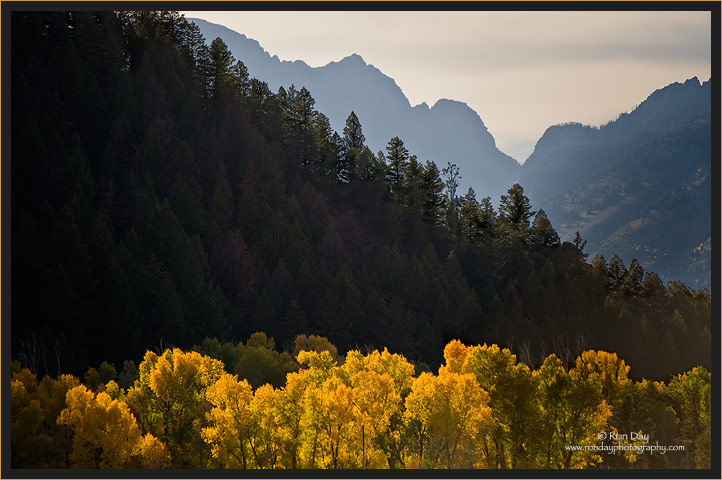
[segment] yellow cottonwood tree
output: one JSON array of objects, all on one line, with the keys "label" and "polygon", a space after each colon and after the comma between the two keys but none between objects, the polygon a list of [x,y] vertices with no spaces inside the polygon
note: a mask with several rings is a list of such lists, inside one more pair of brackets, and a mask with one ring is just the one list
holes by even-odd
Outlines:
[{"label": "yellow cottonwood tree", "polygon": [[11,459],[13,468],[26,468],[38,465],[38,455],[48,451],[52,443],[51,437],[41,431],[41,426],[46,417],[36,393],[35,376],[27,377],[21,380],[16,373],[11,381]]},{"label": "yellow cottonwood tree", "polygon": [[[318,454],[321,468],[352,468],[357,466],[357,452],[351,453],[348,449],[355,425],[354,404],[354,390],[346,385],[336,376],[330,378],[319,387],[312,385],[307,388],[304,405],[306,409],[306,420],[305,424],[313,430],[314,434],[312,438],[313,444],[311,448],[314,457]],[[312,465],[317,461],[312,457]],[[305,451],[309,451],[308,445]]]},{"label": "yellow cottonwood tree", "polygon": [[388,455],[381,447],[380,437],[389,430],[391,417],[401,409],[401,397],[395,388],[395,383],[392,377],[385,373],[381,374],[370,370],[362,370],[352,376],[350,381],[354,392],[354,412],[356,419],[356,426],[353,433],[352,445],[361,446],[360,466],[366,466],[366,468],[381,468],[388,467]]},{"label": "yellow cottonwood tree", "polygon": [[606,401],[611,405],[616,406],[620,404],[627,388],[631,385],[632,382],[628,375],[630,368],[623,359],[619,358],[617,354],[604,351],[598,351],[591,350],[583,352],[576,360],[574,368],[577,373],[580,377],[585,378],[592,376],[598,376],[602,386],[602,393]]},{"label": "yellow cottonwood tree", "polygon": [[169,468],[171,465],[171,457],[169,451],[163,443],[151,434],[148,433],[139,440],[139,468],[154,469]]},{"label": "yellow cottonwood tree", "polygon": [[300,468],[301,464],[300,453],[302,437],[302,418],[304,413],[303,402],[308,381],[306,371],[287,373],[286,385],[277,391],[276,400],[273,410],[277,418],[277,429],[278,440],[281,444],[280,461],[284,467],[293,469]]},{"label": "yellow cottonwood tree", "polygon": [[66,399],[67,406],[58,417],[58,424],[67,425],[73,430],[73,450],[70,456],[72,466],[76,468],[129,468],[135,464],[141,438],[140,429],[126,404],[112,399],[105,391],[95,395],[82,384],[68,391]]},{"label": "yellow cottonwood tree", "polygon": [[168,349],[160,356],[148,351],[139,367],[139,378],[126,394],[128,404],[141,425],[143,431],[150,432],[166,445],[171,455],[173,468],[203,468],[211,465],[210,449],[199,433],[206,424],[205,412],[210,408],[206,398],[206,392],[224,373],[223,363],[218,360],[192,352],[185,353],[179,349]]},{"label": "yellow cottonwood tree", "polygon": [[250,403],[250,410],[253,421],[253,425],[249,432],[251,448],[254,455],[255,463],[261,468],[278,468],[282,466],[283,449],[284,445],[283,441],[284,437],[280,423],[282,417],[279,410],[281,394],[281,390],[275,390],[272,385],[266,384],[257,388]]},{"label": "yellow cottonwood tree", "polygon": [[479,449],[479,440],[493,428],[491,410],[488,406],[489,396],[479,385],[473,374],[458,374],[445,367],[435,376],[426,372],[421,374],[414,382],[411,393],[407,397],[405,403],[406,407],[405,418],[415,424],[416,442],[416,451],[415,466],[451,468],[471,468],[478,465]]},{"label": "yellow cottonwood tree", "polygon": [[591,445],[599,443],[599,433],[608,431],[607,421],[611,414],[611,409],[602,396],[602,383],[599,376],[585,376],[575,369],[567,372],[559,358],[552,354],[546,358],[540,369],[534,372],[539,382],[539,395],[541,407],[542,434],[538,437],[543,448],[540,466],[546,468],[582,468],[592,466],[600,462],[601,458],[597,452],[567,449],[566,446]]},{"label": "yellow cottonwood tree", "polygon": [[487,391],[490,397],[489,403],[495,424],[493,432],[482,440],[482,447],[484,451],[485,466],[489,468],[528,468],[535,467],[538,445],[535,440],[539,427],[538,421],[540,412],[536,381],[527,365],[518,362],[509,349],[502,349],[496,345],[477,345],[466,350],[452,342],[446,348],[447,365],[454,366],[464,373],[473,373],[482,388]]},{"label": "yellow cottonwood tree", "polygon": [[212,446],[211,450],[213,458],[217,459],[224,468],[251,468],[255,466],[253,456],[248,442],[249,436],[249,430],[252,426],[252,421],[250,409],[250,402],[253,396],[252,389],[249,383],[245,380],[238,381],[237,376],[225,373],[207,390],[206,397],[213,406],[212,410],[205,415],[209,421],[209,426],[202,429],[202,436],[205,441]]}]

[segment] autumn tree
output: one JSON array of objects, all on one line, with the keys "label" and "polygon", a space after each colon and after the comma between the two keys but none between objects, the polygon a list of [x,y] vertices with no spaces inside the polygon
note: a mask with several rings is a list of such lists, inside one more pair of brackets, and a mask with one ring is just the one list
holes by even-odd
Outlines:
[{"label": "autumn tree", "polygon": [[94,468],[167,467],[170,463],[170,457],[162,444],[152,435],[141,436],[141,431],[125,402],[111,399],[109,393],[101,392],[96,395],[80,384],[67,392],[67,405],[58,418],[58,424],[69,426],[73,433],[73,449],[70,455],[71,465],[76,468]]},{"label": "autumn tree", "polygon": [[253,419],[250,413],[250,403],[253,397],[252,387],[247,382],[224,372],[206,391],[206,398],[213,407],[206,415],[209,425],[203,428],[201,433],[203,440],[211,445],[211,454],[224,468],[252,468],[256,465],[249,441],[251,436],[250,431],[254,428]]},{"label": "autumn tree", "polygon": [[542,410],[541,420],[542,428],[540,465],[545,468],[580,468],[592,466],[601,461],[599,454],[592,450],[576,450],[564,448],[573,445],[592,445],[598,442],[598,433],[607,431],[607,421],[611,413],[610,407],[603,398],[601,378],[594,376],[586,376],[583,370],[574,368],[568,373],[556,355],[550,355],[544,361],[541,367],[534,372],[539,386],[538,394]]},{"label": "autumn tree", "polygon": [[529,367],[522,363],[518,363],[516,357],[506,348],[502,349],[496,345],[484,345],[467,348],[465,352],[458,343],[453,342],[448,344],[445,350],[445,357],[451,355],[454,350],[460,351],[456,354],[459,371],[473,373],[481,386],[490,395],[489,404],[494,422],[494,429],[482,441],[485,457],[485,464],[491,468],[528,468],[536,465],[537,444],[529,442],[529,438],[535,438],[539,432],[540,405],[537,390],[538,384]]},{"label": "autumn tree", "polygon": [[480,440],[492,427],[491,410],[488,406],[488,394],[480,388],[473,374],[461,374],[442,369],[437,376],[424,372],[415,380],[411,391],[405,401],[407,421],[414,424],[414,445],[416,465],[440,468],[472,468],[479,465],[478,460]]},{"label": "autumn tree", "polygon": [[683,374],[678,374],[671,379],[668,385],[668,391],[678,416],[680,429],[680,437],[678,441],[685,444],[685,468],[710,468],[710,444],[711,426],[710,422],[711,400],[710,374],[704,367],[696,367]]},{"label": "autumn tree", "polygon": [[192,467],[196,468],[208,466],[210,455],[200,434],[200,428],[206,424],[203,414],[206,403],[206,391],[220,378],[224,371],[222,362],[195,352],[186,353],[178,349],[168,349],[159,356],[152,352],[147,352],[139,367],[140,377],[128,391],[127,396],[128,406],[144,431],[151,433],[164,443],[170,452],[174,467]]}]

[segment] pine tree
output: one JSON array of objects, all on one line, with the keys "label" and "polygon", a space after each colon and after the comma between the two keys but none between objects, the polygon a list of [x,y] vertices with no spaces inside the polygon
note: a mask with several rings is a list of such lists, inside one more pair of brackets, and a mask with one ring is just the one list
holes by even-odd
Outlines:
[{"label": "pine tree", "polygon": [[605,270],[607,279],[607,285],[609,290],[616,290],[621,288],[624,284],[627,272],[623,262],[619,256],[615,255],[606,266]]},{"label": "pine tree", "polygon": [[534,245],[545,247],[559,246],[560,242],[559,236],[552,226],[551,223],[543,210],[539,210],[535,217],[532,228],[532,241]]},{"label": "pine tree", "polygon": [[529,200],[523,193],[523,188],[517,183],[508,190],[507,195],[502,195],[500,206],[499,216],[503,223],[504,227],[508,230],[511,235],[519,238],[523,241],[527,241],[530,230],[529,220],[536,212],[532,211]]},{"label": "pine tree", "polygon": [[480,206],[476,198],[473,188],[469,187],[468,191],[460,200],[460,210],[461,232],[464,238],[471,242],[475,241],[478,239],[481,232],[481,211]]},{"label": "pine tree", "polygon": [[208,62],[205,67],[206,83],[207,90],[210,96],[215,96],[223,88],[229,86],[230,79],[232,78],[232,68],[234,63],[234,59],[232,54],[223,40],[219,36],[211,43],[208,56]]},{"label": "pine tree", "polygon": [[444,204],[444,200],[443,191],[444,185],[441,179],[439,170],[435,163],[431,161],[427,161],[422,174],[422,184],[423,214],[424,220],[432,224],[438,224],[442,216],[441,212]]},{"label": "pine tree", "polygon": [[403,197],[403,179],[408,165],[409,153],[400,137],[393,137],[388,143],[386,148],[387,152],[387,169],[386,180],[399,203]]},{"label": "pine tree", "polygon": [[573,242],[575,246],[579,251],[582,255],[583,260],[587,259],[589,254],[587,253],[583,253],[583,249],[584,249],[587,243],[587,240],[582,240],[582,238],[579,231],[576,231],[574,242]]},{"label": "pine tree", "polygon": [[410,206],[414,211],[418,211],[421,209],[422,199],[422,183],[424,168],[415,155],[411,155],[409,158],[409,162],[404,181],[404,190],[406,194],[406,205]]},{"label": "pine tree", "polygon": [[352,111],[346,121],[343,132],[345,145],[348,150],[353,149],[361,150],[364,146],[365,138],[362,132],[362,128],[359,120],[355,113]]},{"label": "pine tree", "polygon": [[640,291],[644,274],[644,269],[635,257],[630,264],[624,284],[625,289],[631,294],[636,295]]}]

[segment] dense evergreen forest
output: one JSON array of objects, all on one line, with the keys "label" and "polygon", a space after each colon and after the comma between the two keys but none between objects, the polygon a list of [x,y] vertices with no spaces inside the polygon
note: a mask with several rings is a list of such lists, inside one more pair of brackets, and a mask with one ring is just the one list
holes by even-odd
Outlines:
[{"label": "dense evergreen forest", "polygon": [[586,347],[615,351],[635,366],[634,375],[661,379],[694,366],[710,364],[710,295],[673,281],[664,286],[653,273],[644,273],[637,261],[626,267],[618,258],[585,260],[582,239],[562,245],[543,211],[534,212],[520,185],[511,186],[495,211],[493,200],[455,191],[460,173],[451,159],[445,168],[415,158],[395,136],[384,152],[373,153],[365,147],[361,124],[351,111],[343,135],[333,132],[308,91],[292,87],[272,93],[262,80],[252,79],[219,39],[207,47],[197,28],[175,13],[12,13],[12,304],[13,355],[39,373],[83,372],[88,366],[140,357],[147,348],[173,345],[186,348],[208,336],[238,341],[261,329],[286,347],[301,333],[324,334],[342,350],[354,347],[386,347],[412,360],[438,367],[442,346],[454,337],[469,343],[492,342],[507,346],[531,365],[539,365],[547,353],[556,352],[568,364]]}]

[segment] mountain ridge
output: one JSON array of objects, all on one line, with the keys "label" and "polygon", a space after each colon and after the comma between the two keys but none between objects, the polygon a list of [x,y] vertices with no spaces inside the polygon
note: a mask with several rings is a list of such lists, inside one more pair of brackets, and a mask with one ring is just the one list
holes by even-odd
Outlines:
[{"label": "mountain ridge", "polygon": [[[354,111],[362,125],[367,145],[374,151],[384,151],[389,140],[396,136],[401,138],[410,152],[417,155],[420,161],[433,160],[442,169],[448,161],[458,164],[462,173],[460,192],[472,186],[478,194],[497,200],[516,180],[520,167],[517,161],[497,148],[496,143],[480,116],[464,102],[440,98],[431,108],[424,102],[413,107],[394,79],[390,77],[355,53],[320,67],[311,67],[304,63],[275,60],[256,41],[250,42],[246,36],[224,27],[200,19],[188,18],[199,26],[207,42],[217,37],[221,37],[236,57],[245,63],[250,75],[267,82],[272,90],[295,84],[297,88],[305,86],[315,98],[317,109],[327,115],[335,131],[342,132],[347,116]],[[463,146],[457,130],[452,127],[465,123],[451,118],[456,113],[472,121],[473,127],[463,126]]]},{"label": "mountain ridge", "polygon": [[695,251],[696,246],[703,245],[711,236],[711,197],[709,171],[711,164],[711,133],[710,128],[711,80],[701,82],[695,76],[682,83],[677,82],[656,90],[635,109],[600,127],[571,124],[551,126],[542,136],[525,166],[520,180],[536,203],[548,213],[563,238],[569,238],[578,230],[587,241],[590,253],[609,256],[616,253],[627,262],[635,258],[667,280],[681,280],[698,288],[710,286],[710,259],[708,250]]},{"label": "mountain ridge", "polygon": [[[711,79],[703,82],[694,77],[658,88],[630,112],[625,112],[603,125],[595,126],[572,122],[549,126],[535,144],[533,152],[523,164],[499,150],[481,115],[462,101],[440,98],[431,107],[425,102],[413,106],[395,81],[355,53],[319,67],[312,67],[300,60],[293,61],[281,60],[265,51],[258,42],[222,26],[193,18],[208,41],[220,35],[237,58],[245,62],[251,75],[267,82],[272,89],[293,84],[307,87],[315,98],[317,109],[327,115],[335,131],[342,132],[347,115],[353,110],[361,122],[367,145],[374,151],[384,151],[386,143],[392,136],[400,137],[410,152],[422,160],[434,160],[441,169],[449,162],[458,164],[461,171],[460,193],[473,186],[478,198],[490,196],[494,205],[513,183],[520,183],[535,207],[544,209],[563,239],[571,240],[578,229],[588,241],[588,251],[609,256],[618,252],[609,250],[609,245],[619,245],[598,232],[612,235],[642,215],[645,207],[640,202],[622,203],[623,196],[617,194],[616,207],[603,208],[604,219],[597,212],[586,224],[577,217],[590,209],[582,205],[589,199],[588,191],[601,192],[599,185],[627,185],[623,180],[626,174],[616,165],[627,160],[638,145],[654,145],[666,135],[710,109]],[[705,267],[708,274],[700,278],[683,273],[678,276],[698,287],[709,285],[709,268]],[[645,193],[646,202],[661,201],[673,188]],[[697,245],[705,245],[707,225],[701,225]],[[676,273],[662,264],[663,277],[677,279]],[[578,196],[576,207],[566,200],[573,193]],[[654,169],[653,159],[647,159],[644,169]],[[660,267],[651,256],[647,264]],[[671,179],[679,187],[685,179]],[[687,255],[689,248],[685,248],[679,255]],[[631,253],[624,249],[627,262]],[[620,178],[610,178],[612,172]],[[603,196],[611,198],[608,190]],[[630,204],[639,210],[633,212]]]}]

